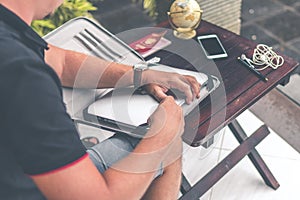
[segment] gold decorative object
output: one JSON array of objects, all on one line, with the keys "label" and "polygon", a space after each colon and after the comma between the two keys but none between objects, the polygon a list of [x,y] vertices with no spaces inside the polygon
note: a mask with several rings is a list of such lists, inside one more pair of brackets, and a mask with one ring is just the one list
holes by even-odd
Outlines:
[{"label": "gold decorative object", "polygon": [[201,11],[200,6],[196,0],[175,0],[171,6],[170,8],[170,12],[167,13],[169,18],[169,21],[174,30],[174,35],[179,38],[184,39],[188,39],[192,38],[196,35],[196,31],[195,30],[198,26],[200,24],[202,13],[202,9]]}]

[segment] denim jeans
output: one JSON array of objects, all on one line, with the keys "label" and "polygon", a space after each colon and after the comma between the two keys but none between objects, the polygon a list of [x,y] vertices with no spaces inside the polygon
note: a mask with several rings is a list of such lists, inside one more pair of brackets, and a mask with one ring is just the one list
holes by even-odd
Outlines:
[{"label": "denim jeans", "polygon": [[[138,143],[139,143],[140,139],[132,137],[129,136],[121,133],[118,133],[113,136],[88,149],[87,152],[88,152],[91,159],[101,174],[102,173],[103,173],[110,167],[115,163],[124,158],[131,153]],[[158,168],[155,178],[163,174],[162,164],[159,170]]]}]

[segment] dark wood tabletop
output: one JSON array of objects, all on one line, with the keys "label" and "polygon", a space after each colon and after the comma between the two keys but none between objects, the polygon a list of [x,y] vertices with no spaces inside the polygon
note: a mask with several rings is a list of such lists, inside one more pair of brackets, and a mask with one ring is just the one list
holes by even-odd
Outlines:
[{"label": "dark wood tabletop", "polygon": [[[162,58],[161,63],[171,65],[175,67],[197,70],[209,73],[219,78],[221,84],[210,96],[200,103],[199,107],[190,113],[186,118],[186,123],[185,132],[183,136],[184,141],[192,146],[199,146],[205,142],[218,131],[228,124],[240,114],[247,109],[277,85],[287,83],[290,75],[296,68],[298,63],[288,57],[283,55],[285,61],[283,65],[277,69],[267,68],[261,72],[268,78],[267,83],[261,80],[250,71],[243,66],[237,59],[243,52],[247,57],[251,58],[254,50],[257,44],[254,42],[203,20],[197,30],[197,35],[214,34],[218,35],[228,54],[227,58],[216,59],[213,61],[209,60],[202,56],[198,56],[192,55],[196,58],[188,61],[173,53],[166,50],[162,50],[153,55]],[[172,41],[175,40],[171,30],[165,37]],[[169,22],[160,24],[161,27],[170,28]],[[187,48],[186,46],[181,48]]]}]

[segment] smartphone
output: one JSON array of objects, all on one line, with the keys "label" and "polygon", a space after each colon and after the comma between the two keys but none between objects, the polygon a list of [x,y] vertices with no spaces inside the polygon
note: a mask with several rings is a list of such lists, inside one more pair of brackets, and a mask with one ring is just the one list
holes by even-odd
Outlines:
[{"label": "smartphone", "polygon": [[206,35],[198,36],[197,39],[205,53],[205,54],[208,59],[223,58],[228,56],[221,42],[216,34],[208,34],[210,35]]}]

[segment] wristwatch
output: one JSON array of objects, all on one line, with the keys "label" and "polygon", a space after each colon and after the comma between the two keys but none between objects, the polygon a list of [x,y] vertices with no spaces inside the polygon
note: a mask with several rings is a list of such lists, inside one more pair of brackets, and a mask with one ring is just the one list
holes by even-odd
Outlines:
[{"label": "wristwatch", "polygon": [[148,69],[148,64],[145,62],[141,62],[139,63],[138,63],[133,66],[134,74],[134,78],[133,80],[134,84],[134,88],[136,89],[140,87],[142,83],[142,75],[143,71],[144,71]]}]

